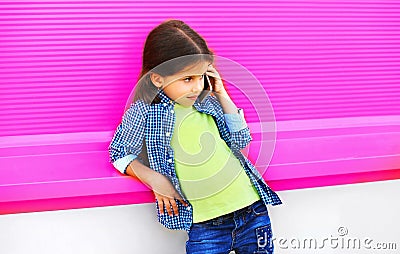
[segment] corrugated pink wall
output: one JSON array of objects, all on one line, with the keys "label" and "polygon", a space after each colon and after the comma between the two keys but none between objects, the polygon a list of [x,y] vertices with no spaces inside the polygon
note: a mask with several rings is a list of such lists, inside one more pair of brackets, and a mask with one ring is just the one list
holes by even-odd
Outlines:
[{"label": "corrugated pink wall", "polygon": [[[217,0],[192,3],[188,1],[76,1],[23,1],[0,1],[0,213],[7,213],[148,202],[154,197],[142,184],[117,174],[108,161],[107,146],[113,131],[121,119],[126,100],[136,81],[140,68],[141,52],[146,35],[156,25],[168,18],[182,19],[204,36],[216,54],[233,60],[248,68],[260,81],[270,97],[277,118],[278,138],[273,158],[266,174],[272,186],[277,190],[400,178],[400,148],[399,144],[400,124],[400,2],[396,0],[362,0],[225,1]],[[246,117],[253,130],[257,128],[258,119],[247,98],[231,85],[228,89],[238,105],[245,108]],[[253,143],[256,148],[260,139],[256,130]]]},{"label": "corrugated pink wall", "polygon": [[[186,1],[2,1],[0,7],[0,25],[1,135],[18,135],[112,130],[119,121],[125,101],[135,82],[140,68],[141,52],[145,37],[151,28],[167,18],[175,18],[184,20],[204,36],[217,54],[239,62],[253,72],[264,86],[272,101],[278,121],[286,120],[361,116],[394,115],[400,112],[399,62],[400,54],[400,31],[399,2],[395,0],[371,1],[314,0],[310,1],[205,1],[193,3]],[[245,113],[250,122],[258,121],[255,112],[249,110]],[[231,89],[237,102],[244,98],[240,93]]]}]

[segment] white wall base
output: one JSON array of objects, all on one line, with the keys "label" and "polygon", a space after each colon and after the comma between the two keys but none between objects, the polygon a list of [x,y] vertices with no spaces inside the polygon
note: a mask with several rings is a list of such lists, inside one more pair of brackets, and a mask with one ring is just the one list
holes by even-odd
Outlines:
[{"label": "white wall base", "polygon": [[[270,207],[270,214],[275,238],[275,253],[279,254],[316,253],[399,253],[400,247],[400,180],[336,186],[277,192],[285,203],[280,206]],[[187,236],[185,231],[168,230],[158,223],[154,204],[133,205],[32,213],[7,215],[0,215],[0,254],[24,254],[29,253],[56,254],[111,254],[156,253],[170,254],[185,253],[185,243]],[[357,238],[363,241],[367,237],[371,240],[370,247],[378,243],[396,243],[396,250],[381,250],[367,249],[362,245],[360,249],[348,248],[342,248],[342,241],[351,238]],[[318,245],[317,249],[304,247],[296,248],[299,241],[303,244],[306,239],[315,239]],[[338,231],[340,226],[343,234],[347,228],[347,235],[340,236]],[[321,248],[323,241],[325,245]]]}]

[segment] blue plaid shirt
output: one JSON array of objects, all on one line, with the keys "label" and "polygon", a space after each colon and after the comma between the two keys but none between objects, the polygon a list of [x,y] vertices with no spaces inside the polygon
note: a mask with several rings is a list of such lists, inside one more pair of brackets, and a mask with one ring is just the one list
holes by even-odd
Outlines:
[{"label": "blue plaid shirt", "polygon": [[[156,198],[156,204],[158,220],[161,224],[170,229],[190,231],[193,219],[192,207],[189,202],[182,193],[178,179],[175,171],[174,162],[174,152],[171,146],[171,140],[175,122],[174,107],[174,102],[161,90],[159,94],[161,101],[160,103],[152,104],[139,100],[132,104],[126,112],[117,128],[109,146],[110,162],[121,172],[126,173],[125,169],[129,165],[132,160],[137,159],[154,170],[168,177],[178,192],[189,205],[187,207],[177,201],[179,216],[169,216],[164,207],[164,214],[160,214],[158,206],[158,201]],[[235,114],[224,114],[222,107],[217,98],[211,95],[205,98],[203,102],[196,101],[193,106],[200,112],[211,115],[215,120],[221,137],[239,160],[244,169],[265,205],[269,204],[276,205],[281,204],[281,201],[276,193],[270,189],[256,168],[240,150],[246,147],[252,139],[248,128],[243,117]]]}]

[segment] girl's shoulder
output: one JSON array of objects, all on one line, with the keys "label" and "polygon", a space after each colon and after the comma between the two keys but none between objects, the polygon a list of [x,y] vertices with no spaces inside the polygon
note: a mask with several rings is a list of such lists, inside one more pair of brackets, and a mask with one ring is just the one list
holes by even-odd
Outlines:
[{"label": "girl's shoulder", "polygon": [[143,100],[140,99],[131,103],[128,109],[133,110],[143,111],[144,110],[148,110],[150,106],[149,103],[148,103]]},{"label": "girl's shoulder", "polygon": [[130,105],[125,111],[124,115],[132,117],[132,116],[139,117],[146,117],[150,108],[150,105],[142,100],[138,100],[136,101],[131,103]]},{"label": "girl's shoulder", "polygon": [[143,100],[140,99],[132,103],[126,111],[126,112],[130,112],[130,114],[138,114],[146,118],[149,115],[156,115],[161,111],[165,110],[168,107],[166,103],[149,103]]}]

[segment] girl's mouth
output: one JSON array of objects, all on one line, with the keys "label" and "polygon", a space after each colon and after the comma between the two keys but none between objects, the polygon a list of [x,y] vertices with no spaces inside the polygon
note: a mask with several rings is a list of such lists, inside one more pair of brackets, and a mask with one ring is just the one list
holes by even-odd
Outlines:
[{"label": "girl's mouth", "polygon": [[186,98],[189,98],[187,99],[195,100],[199,97],[197,96],[191,96]]}]

